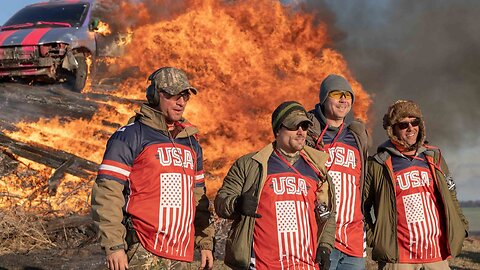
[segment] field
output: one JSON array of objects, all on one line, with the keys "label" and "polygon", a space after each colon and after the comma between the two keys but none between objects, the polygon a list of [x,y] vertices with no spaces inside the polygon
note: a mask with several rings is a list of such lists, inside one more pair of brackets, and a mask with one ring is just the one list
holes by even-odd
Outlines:
[{"label": "field", "polygon": [[464,214],[468,220],[469,221],[469,225],[470,233],[473,235],[480,235],[480,207],[466,207],[462,209]]},{"label": "field", "polygon": [[[8,248],[4,246],[0,253],[0,270],[9,269],[34,269],[39,270],[46,269],[105,269],[103,252],[95,239],[89,216],[79,216],[74,220],[87,220],[82,226],[70,227],[65,226],[62,230],[47,234],[41,233],[41,226],[37,226],[42,217],[37,217],[31,222],[23,222],[19,224],[18,215],[4,212],[0,214],[3,218],[0,227],[10,224],[10,228],[15,223],[16,232],[10,231],[10,236],[16,235]],[[469,270],[480,269],[480,235],[470,235],[464,242],[462,253],[456,258],[450,261],[451,270]],[[217,241],[215,254],[216,260],[214,270],[229,269],[222,262],[224,247],[224,241],[228,228],[228,223],[224,220],[216,219]],[[378,269],[375,262],[367,257],[367,270],[373,270]],[[28,244],[31,248],[18,249],[22,246]],[[32,240],[37,244],[32,246]],[[24,220],[31,220],[26,216]],[[3,235],[4,240],[9,239]],[[65,225],[68,222],[60,222]],[[467,210],[468,216],[471,212]],[[198,266],[198,261],[194,264]]]}]

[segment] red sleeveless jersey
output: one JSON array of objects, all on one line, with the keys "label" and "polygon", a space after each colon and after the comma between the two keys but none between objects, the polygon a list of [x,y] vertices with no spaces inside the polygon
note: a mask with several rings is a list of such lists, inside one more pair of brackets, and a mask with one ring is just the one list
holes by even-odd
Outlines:
[{"label": "red sleeveless jersey", "polygon": [[128,201],[127,210],[132,216],[134,227],[141,243],[150,252],[158,256],[176,260],[193,261],[195,203],[193,191],[195,183],[196,171],[196,159],[195,154],[190,147],[179,144],[174,147],[170,143],[149,146],[139,155],[130,174],[130,182],[131,194]]},{"label": "red sleeveless jersey", "polygon": [[394,171],[397,212],[397,235],[399,251],[399,262],[404,263],[425,263],[441,261],[448,257],[445,228],[445,224],[442,219],[444,209],[434,180],[427,162],[425,160],[417,159],[410,160],[402,157],[392,156],[392,162]]},{"label": "red sleeveless jersey", "polygon": [[[298,174],[286,166],[282,165],[276,156],[272,155],[269,161],[269,172],[260,197],[257,212],[263,216],[256,219],[254,229],[254,237],[253,246],[256,269],[319,269],[315,261],[318,230],[314,212],[316,196],[315,195],[318,181],[304,175],[303,171],[311,169],[301,157],[294,165],[297,171],[303,174]],[[312,171],[308,175],[315,175]]]},{"label": "red sleeveless jersey", "polygon": [[362,165],[359,151],[356,147],[342,142],[336,142],[334,148],[327,144],[325,148],[329,153],[330,157],[326,164],[328,172],[331,177],[335,187],[336,201],[336,233],[335,248],[351,256],[358,257],[365,257],[366,253],[365,234],[363,216],[361,209],[361,199],[360,182]]}]

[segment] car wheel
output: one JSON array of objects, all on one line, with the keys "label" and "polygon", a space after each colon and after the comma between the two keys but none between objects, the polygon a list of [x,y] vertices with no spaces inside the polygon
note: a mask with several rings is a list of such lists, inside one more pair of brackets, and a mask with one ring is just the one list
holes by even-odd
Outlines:
[{"label": "car wheel", "polygon": [[82,53],[78,53],[80,54],[75,54],[75,59],[77,60],[78,64],[78,68],[73,70],[69,80],[69,84],[71,85],[73,91],[77,92],[81,92],[85,86],[87,78],[88,72],[88,68],[85,55]]}]

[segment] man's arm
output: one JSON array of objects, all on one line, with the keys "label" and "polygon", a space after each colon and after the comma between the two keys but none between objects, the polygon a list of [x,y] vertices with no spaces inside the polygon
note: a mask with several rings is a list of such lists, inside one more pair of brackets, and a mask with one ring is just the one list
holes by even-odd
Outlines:
[{"label": "man's arm", "polygon": [[329,196],[328,197],[329,203],[330,213],[328,217],[325,221],[317,220],[317,222],[324,223],[323,230],[321,233],[319,240],[319,246],[328,248],[329,250],[333,250],[335,240],[336,222],[336,213],[335,194],[335,190],[333,182],[331,177],[327,172],[326,177],[327,178],[326,182],[328,185],[328,192]]},{"label": "man's arm", "polygon": [[447,165],[445,160],[441,156],[441,164],[442,170],[444,174],[448,189],[449,189],[455,208],[457,209],[461,219],[465,227],[466,236],[468,236],[469,226],[467,218],[464,215],[457,198],[456,187],[452,177],[449,171],[448,165]]},{"label": "man's arm", "polygon": [[245,182],[245,168],[241,169],[241,167],[245,165],[245,157],[244,157],[237,160],[232,166],[223,181],[222,186],[217,193],[215,200],[215,210],[218,215],[223,218],[230,219],[234,219],[236,215],[240,215],[236,211],[236,201],[238,197],[242,194],[243,187]]},{"label": "man's arm", "polygon": [[374,224],[373,219],[371,215],[371,211],[374,201],[374,189],[372,185],[373,179],[373,169],[374,163],[373,158],[368,158],[367,164],[367,168],[364,182],[363,199],[362,197],[363,205],[365,222],[366,232],[367,246],[372,246],[372,241]]},{"label": "man's arm", "polygon": [[125,200],[122,192],[125,186],[113,180],[103,179],[97,179],[93,187],[91,200],[93,221],[98,230],[101,245],[105,250],[107,256],[120,250],[125,250],[127,247],[125,240],[126,230],[122,223],[123,217],[123,213],[122,208],[125,204]]},{"label": "man's arm", "polygon": [[206,187],[195,187],[194,192],[195,200],[197,204],[196,207],[196,212],[194,224],[195,226],[195,242],[196,246],[200,248],[201,254],[201,262],[202,270],[206,265],[208,269],[213,269],[213,238],[215,233],[215,229],[212,214],[209,208],[209,201],[206,195]]},{"label": "man's arm", "polygon": [[213,268],[213,259],[214,239],[215,230],[212,212],[210,210],[210,202],[206,195],[205,179],[203,169],[203,151],[199,144],[197,144],[196,152],[197,156],[195,181],[194,196],[196,207],[194,223],[195,231],[195,245],[200,249],[201,255],[201,266],[203,270],[206,266],[208,270]]}]

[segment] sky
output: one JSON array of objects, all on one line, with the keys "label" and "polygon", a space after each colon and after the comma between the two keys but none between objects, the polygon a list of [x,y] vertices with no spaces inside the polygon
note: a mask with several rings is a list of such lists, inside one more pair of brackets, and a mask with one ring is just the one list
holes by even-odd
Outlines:
[{"label": "sky", "polygon": [[[427,138],[432,144],[440,147],[453,175],[457,181],[460,200],[476,200],[480,189],[480,129],[479,124],[480,112],[477,103],[480,98],[480,78],[478,74],[480,67],[480,36],[477,29],[480,24],[480,1],[470,0],[428,0],[424,1],[410,0],[395,1],[391,0],[284,0],[281,2],[303,2],[308,4],[307,8],[318,10],[321,16],[327,15],[333,47],[341,52],[344,56],[354,76],[373,97],[370,122],[373,129],[374,146],[386,139],[385,133],[381,127],[381,119],[388,106],[397,99],[411,99],[416,101],[422,109],[426,120]],[[0,25],[5,23],[8,18],[25,5],[46,0],[0,0],[2,7],[0,15]],[[373,146],[371,152],[376,152]]]},{"label": "sky", "polygon": [[3,25],[8,19],[10,17],[14,14],[20,9],[27,5],[34,3],[41,2],[45,2],[41,0],[0,0],[2,6],[2,10],[0,13],[0,25]]},{"label": "sky", "polygon": [[[400,1],[390,0],[310,0],[311,8],[330,8],[331,21],[328,23],[333,45],[344,56],[353,75],[372,96],[369,121],[371,127],[375,147],[387,139],[386,134],[382,127],[382,119],[389,105],[399,99],[410,99],[420,105],[424,116],[428,143],[440,148],[457,186],[458,199],[463,200],[478,200],[480,189],[480,109],[478,105],[480,98],[480,37],[478,30],[480,23],[480,1],[472,0],[404,0]],[[374,147],[369,153],[377,152]]]}]

